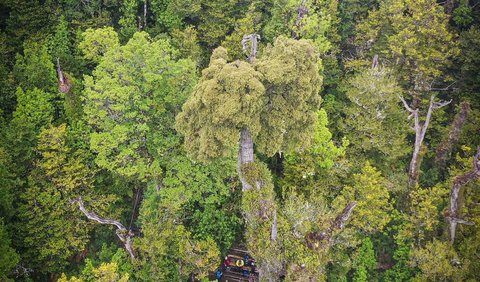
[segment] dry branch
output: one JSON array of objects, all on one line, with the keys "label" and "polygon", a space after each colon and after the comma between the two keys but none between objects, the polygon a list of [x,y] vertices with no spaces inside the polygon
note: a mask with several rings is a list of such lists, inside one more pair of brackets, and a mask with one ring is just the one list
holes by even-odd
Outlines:
[{"label": "dry branch", "polygon": [[456,177],[453,183],[450,196],[450,207],[446,215],[446,218],[449,224],[449,233],[450,241],[452,244],[454,243],[457,224],[475,225],[473,222],[463,220],[459,218],[459,204],[458,202],[459,198],[459,194],[461,187],[462,187],[478,177],[480,177],[480,147],[479,147],[473,161],[473,169],[470,171],[460,176]]},{"label": "dry branch", "polygon": [[429,105],[425,120],[424,122],[421,122],[419,116],[419,109],[413,109],[406,101],[403,97],[399,96],[405,108],[410,114],[409,118],[414,117],[414,124],[413,129],[415,132],[415,140],[414,149],[412,157],[409,168],[409,178],[408,183],[409,187],[413,187],[416,185],[418,178],[418,170],[420,166],[420,155],[421,149],[426,132],[427,129],[431,120],[431,117],[434,110],[441,108],[451,103],[451,100],[442,102],[435,102],[435,95],[432,95],[430,99]]},{"label": "dry branch", "polygon": [[133,251],[133,241],[132,239],[134,235],[132,231],[125,228],[125,226],[118,221],[110,219],[106,219],[99,216],[93,212],[90,212],[85,208],[84,203],[81,197],[69,201],[73,204],[78,203],[80,210],[84,213],[86,217],[90,219],[98,222],[102,224],[113,225],[117,227],[116,233],[119,239],[121,240],[132,259],[136,258]]}]

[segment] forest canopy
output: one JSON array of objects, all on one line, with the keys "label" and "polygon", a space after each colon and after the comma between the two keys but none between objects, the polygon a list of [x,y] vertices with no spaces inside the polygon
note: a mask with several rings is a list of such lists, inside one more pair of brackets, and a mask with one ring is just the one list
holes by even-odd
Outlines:
[{"label": "forest canopy", "polygon": [[0,0],[0,280],[70,282],[111,281],[225,281],[237,278],[252,281],[480,281],[480,55],[480,0],[125,0]]}]

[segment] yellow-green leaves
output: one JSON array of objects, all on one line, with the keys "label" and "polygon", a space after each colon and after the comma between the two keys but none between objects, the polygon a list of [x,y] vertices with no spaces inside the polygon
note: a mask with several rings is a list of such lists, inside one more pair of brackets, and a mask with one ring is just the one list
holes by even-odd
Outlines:
[{"label": "yellow-green leaves", "polygon": [[352,215],[350,223],[361,232],[370,233],[382,230],[385,225],[390,221],[390,213],[393,207],[389,200],[390,198],[384,179],[378,171],[367,162],[363,168],[361,173],[353,176],[354,182],[352,186],[348,186],[343,189],[342,193],[334,202],[334,206],[342,208],[349,202],[356,201],[357,205]]},{"label": "yellow-green leaves", "polygon": [[228,155],[238,142],[240,133],[243,128],[248,128],[258,150],[270,156],[279,151],[292,151],[298,148],[307,148],[310,143],[320,101],[319,93],[322,81],[319,72],[319,61],[317,53],[309,41],[288,39],[280,36],[273,45],[266,48],[262,57],[255,61],[253,65],[239,61],[227,63],[227,54],[225,48],[217,48],[213,53],[209,67],[202,72],[203,76],[190,97],[184,105],[183,110],[177,117],[177,130],[184,134],[187,151],[195,158],[204,161]]},{"label": "yellow-green leaves", "polygon": [[452,57],[458,53],[453,33],[448,30],[448,18],[442,7],[435,0],[383,0],[378,11],[372,11],[368,19],[359,26],[358,42],[360,46],[364,46],[372,52],[390,60],[391,65],[401,72],[402,78],[410,83],[415,82],[418,88],[420,82],[440,76]]},{"label": "yellow-green leaves", "polygon": [[117,34],[112,27],[107,27],[96,29],[89,28],[82,34],[83,40],[79,44],[79,48],[83,53],[85,59],[98,63],[102,57],[109,50],[114,49],[119,46],[119,40]]},{"label": "yellow-green leaves", "polygon": [[246,62],[236,61],[232,63],[226,63],[226,50],[220,47],[216,49],[212,55],[210,66],[203,71],[203,76],[195,88],[194,92],[183,106],[183,110],[177,117],[177,130],[185,136],[185,145],[189,153],[195,158],[203,161],[207,161],[219,157],[229,155],[231,150],[238,142],[241,129],[246,127],[250,129],[252,136],[257,136],[261,129],[259,113],[265,104],[265,89],[262,83],[262,75]]}]

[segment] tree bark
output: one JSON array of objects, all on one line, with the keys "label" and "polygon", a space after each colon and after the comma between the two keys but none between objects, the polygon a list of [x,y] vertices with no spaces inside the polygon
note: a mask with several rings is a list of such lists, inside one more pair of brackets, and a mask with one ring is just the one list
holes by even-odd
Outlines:
[{"label": "tree bark", "polygon": [[353,211],[357,204],[357,202],[350,202],[335,219],[330,225],[328,229],[321,231],[313,233],[309,233],[306,238],[309,249],[315,249],[321,246],[324,248],[332,246],[332,239],[334,230],[343,230],[345,226]]},{"label": "tree bark", "polygon": [[[246,127],[241,130],[239,144],[239,149],[237,165],[237,172],[239,176],[240,180],[242,184],[242,190],[246,191],[252,188],[252,185],[247,182],[243,174],[242,170],[246,164],[253,163],[254,161],[253,141],[249,129]],[[251,42],[250,51],[248,54],[248,62],[251,64],[256,57],[257,51],[258,41],[260,37],[258,34],[254,33],[252,34],[244,35],[241,42],[244,52],[248,52],[248,48],[247,43]]]},{"label": "tree bark", "polygon": [[85,208],[84,203],[81,197],[69,201],[73,204],[78,203],[80,210],[84,213],[86,217],[90,219],[98,222],[102,224],[113,225],[117,227],[116,233],[118,237],[123,243],[125,248],[129,254],[133,260],[135,256],[133,249],[133,241],[132,239],[134,235],[132,231],[125,228],[125,226],[118,221],[115,220],[102,218],[93,212],[90,212]]},{"label": "tree bark", "polygon": [[460,176],[456,177],[452,186],[450,197],[450,207],[446,215],[446,218],[449,224],[449,236],[451,244],[453,244],[455,239],[456,228],[458,223],[462,224],[471,225],[475,224],[472,222],[463,220],[459,218],[459,194],[461,187],[462,187],[472,181],[476,178],[480,177],[480,147],[479,147],[475,156],[473,162],[473,169],[470,171]]},{"label": "tree bark", "polygon": [[57,71],[58,81],[59,91],[63,93],[68,93],[71,87],[71,84],[69,80],[65,77],[61,68],[60,62],[58,56],[57,59]]},{"label": "tree bark", "polygon": [[240,136],[239,145],[239,150],[237,166],[237,172],[239,176],[240,180],[242,184],[242,191],[246,191],[252,188],[252,185],[247,182],[243,174],[242,170],[246,164],[253,163],[254,161],[253,141],[250,133],[248,129],[244,128],[241,132]]},{"label": "tree bark", "polygon": [[444,169],[447,157],[451,151],[452,147],[458,142],[462,129],[467,119],[469,113],[471,109],[469,102],[464,102],[460,104],[460,111],[456,114],[454,119],[450,127],[449,132],[447,136],[437,148],[436,152],[435,163],[440,170]]},{"label": "tree bark", "polygon": [[452,100],[445,102],[435,102],[435,95],[431,95],[429,106],[426,117],[424,122],[420,122],[419,115],[419,109],[412,109],[408,104],[402,96],[400,98],[404,105],[406,109],[410,114],[409,118],[414,117],[414,125],[412,129],[415,131],[415,138],[414,149],[412,157],[409,168],[409,173],[408,186],[411,188],[415,186],[418,180],[418,173],[421,162],[420,154],[426,132],[427,129],[431,120],[431,117],[434,110],[441,108],[449,104]]}]

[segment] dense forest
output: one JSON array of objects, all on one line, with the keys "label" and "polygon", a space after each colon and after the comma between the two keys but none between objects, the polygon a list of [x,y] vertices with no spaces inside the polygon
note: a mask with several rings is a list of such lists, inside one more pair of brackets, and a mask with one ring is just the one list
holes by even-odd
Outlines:
[{"label": "dense forest", "polygon": [[79,282],[102,281],[209,281],[231,249],[241,246],[255,259],[257,269],[252,281],[480,281],[480,0],[19,0],[0,0],[0,280]]}]

